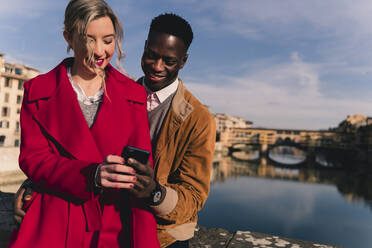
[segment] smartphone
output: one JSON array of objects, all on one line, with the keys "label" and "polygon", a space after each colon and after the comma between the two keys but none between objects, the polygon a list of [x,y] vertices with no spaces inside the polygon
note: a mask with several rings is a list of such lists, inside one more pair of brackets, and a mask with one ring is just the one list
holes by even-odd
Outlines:
[{"label": "smartphone", "polygon": [[127,159],[132,158],[143,164],[146,164],[149,158],[150,154],[150,152],[142,149],[130,146],[125,146],[122,153],[122,157],[127,160]]}]

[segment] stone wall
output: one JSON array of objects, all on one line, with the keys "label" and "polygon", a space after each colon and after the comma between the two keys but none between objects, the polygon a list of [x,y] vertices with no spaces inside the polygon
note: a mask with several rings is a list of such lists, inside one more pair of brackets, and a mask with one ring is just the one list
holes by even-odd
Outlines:
[{"label": "stone wall", "polygon": [[0,147],[0,173],[2,172],[19,171],[18,159],[19,153],[19,147]]}]

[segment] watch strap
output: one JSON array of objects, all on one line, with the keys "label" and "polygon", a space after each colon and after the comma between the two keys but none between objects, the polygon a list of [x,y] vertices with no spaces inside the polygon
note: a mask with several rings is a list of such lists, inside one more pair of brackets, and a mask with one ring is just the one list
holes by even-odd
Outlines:
[{"label": "watch strap", "polygon": [[162,187],[155,179],[155,184],[156,184],[154,189],[150,194],[150,196],[147,201],[150,206],[155,206],[159,205],[162,201],[164,197],[163,195],[164,193],[162,189]]}]

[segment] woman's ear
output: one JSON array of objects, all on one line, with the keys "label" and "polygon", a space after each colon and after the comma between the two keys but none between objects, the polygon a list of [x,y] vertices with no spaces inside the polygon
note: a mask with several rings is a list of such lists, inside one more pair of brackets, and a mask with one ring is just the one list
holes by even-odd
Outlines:
[{"label": "woman's ear", "polygon": [[64,38],[68,44],[69,47],[73,47],[71,46],[72,44],[72,40],[69,33],[67,31],[63,31],[63,34]]}]

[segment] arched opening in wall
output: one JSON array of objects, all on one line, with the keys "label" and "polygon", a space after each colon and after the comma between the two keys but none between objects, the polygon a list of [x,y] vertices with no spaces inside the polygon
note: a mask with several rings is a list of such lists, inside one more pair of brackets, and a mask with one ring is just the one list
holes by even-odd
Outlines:
[{"label": "arched opening in wall", "polygon": [[288,137],[287,136],[284,140],[284,143],[290,143],[293,141]]},{"label": "arched opening in wall", "polygon": [[280,144],[283,143],[283,139],[280,137],[276,140],[276,144]]},{"label": "arched opening in wall", "polygon": [[6,136],[2,135],[0,137],[0,146],[4,146],[5,141],[5,137]]}]

